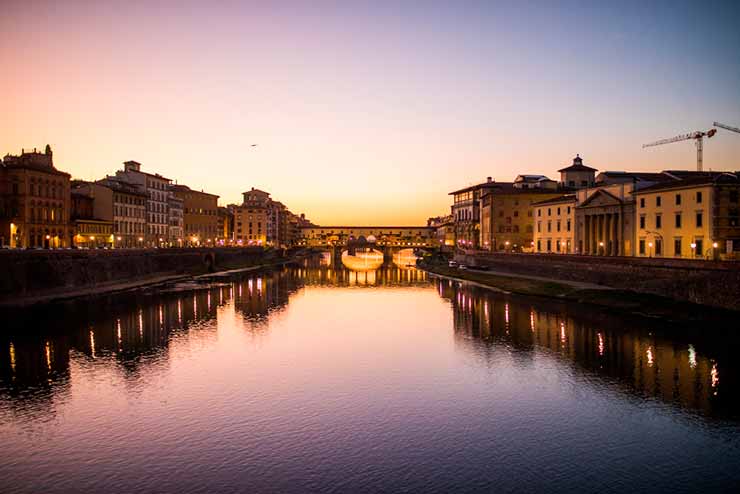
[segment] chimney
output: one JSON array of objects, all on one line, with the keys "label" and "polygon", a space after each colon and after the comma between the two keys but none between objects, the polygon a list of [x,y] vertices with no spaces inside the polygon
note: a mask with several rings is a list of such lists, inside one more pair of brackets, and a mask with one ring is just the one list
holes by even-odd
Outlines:
[{"label": "chimney", "polygon": [[487,183],[492,183],[492,181],[493,181],[491,176],[488,176],[487,179]]}]

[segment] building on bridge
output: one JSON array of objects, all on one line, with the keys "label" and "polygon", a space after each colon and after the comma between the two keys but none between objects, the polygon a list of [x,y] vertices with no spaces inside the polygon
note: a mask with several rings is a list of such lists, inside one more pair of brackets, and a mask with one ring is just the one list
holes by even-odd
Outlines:
[{"label": "building on bridge", "polygon": [[436,229],[429,226],[361,226],[314,226],[301,227],[301,236],[300,245],[308,247],[329,247],[346,245],[350,240],[374,237],[378,246],[410,248],[423,247],[438,247],[436,237]]},{"label": "building on bridge", "polygon": [[427,220],[427,226],[435,229],[435,233],[438,246],[444,250],[449,250],[454,249],[455,243],[455,222],[452,215],[432,217]]}]

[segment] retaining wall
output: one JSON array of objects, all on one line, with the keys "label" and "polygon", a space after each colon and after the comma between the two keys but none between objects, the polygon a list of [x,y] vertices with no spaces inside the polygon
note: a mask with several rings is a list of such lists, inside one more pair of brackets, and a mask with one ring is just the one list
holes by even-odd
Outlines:
[{"label": "retaining wall", "polygon": [[726,261],[706,261],[700,260],[588,256],[548,254],[486,254],[457,254],[454,259],[471,266],[486,266],[497,271],[541,276],[564,280],[595,283],[611,287],[658,295],[705,305],[740,310],[740,262]]},{"label": "retaining wall", "polygon": [[0,251],[0,300],[4,300],[67,289],[78,289],[97,285],[131,281],[159,276],[198,273],[235,267],[243,267],[271,262],[283,257],[282,251],[265,250],[260,247],[246,248],[158,249],[130,250],[76,250]]}]

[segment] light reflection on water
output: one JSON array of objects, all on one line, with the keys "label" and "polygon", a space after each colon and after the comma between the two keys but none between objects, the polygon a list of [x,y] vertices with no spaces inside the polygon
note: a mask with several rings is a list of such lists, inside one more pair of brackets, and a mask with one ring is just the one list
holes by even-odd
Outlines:
[{"label": "light reflection on water", "polygon": [[221,491],[416,491],[563,490],[715,490],[739,481],[740,443],[736,341],[713,337],[709,329],[690,331],[550,301],[509,296],[429,276],[424,271],[391,265],[368,271],[352,271],[324,263],[214,280],[202,286],[186,285],[111,297],[92,303],[63,304],[4,316],[9,323],[0,341],[0,491]]}]

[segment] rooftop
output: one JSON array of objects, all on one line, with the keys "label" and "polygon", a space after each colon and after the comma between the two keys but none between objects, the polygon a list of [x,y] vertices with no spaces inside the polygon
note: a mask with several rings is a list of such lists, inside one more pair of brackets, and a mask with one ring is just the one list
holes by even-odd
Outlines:
[{"label": "rooftop", "polygon": [[452,195],[478,189],[490,187],[500,183],[495,181],[490,177],[488,177],[486,182],[481,183],[476,185],[472,185],[455,191],[449,193],[448,195]]},{"label": "rooftop", "polygon": [[617,179],[630,179],[637,182],[645,181],[654,182],[661,182],[670,181],[676,179],[663,172],[638,172],[616,171],[605,171],[598,174],[596,181],[599,182],[603,182],[604,178]]},{"label": "rooftop", "polygon": [[736,172],[715,172],[711,175],[697,176],[684,179],[675,180],[653,184],[644,188],[634,191],[633,194],[637,194],[648,193],[661,190],[667,190],[706,185],[725,184],[740,184],[740,175]]},{"label": "rooftop", "polygon": [[576,202],[576,194],[566,194],[559,197],[549,199],[533,203],[531,204],[534,206],[563,203],[570,202]]},{"label": "rooftop", "polygon": [[583,164],[583,160],[578,153],[573,160],[573,164],[567,167],[558,170],[558,172],[573,171],[594,171],[592,172],[598,171],[594,168],[592,168]]}]

